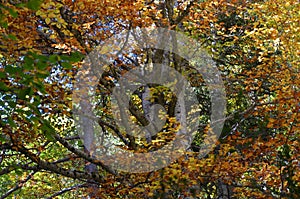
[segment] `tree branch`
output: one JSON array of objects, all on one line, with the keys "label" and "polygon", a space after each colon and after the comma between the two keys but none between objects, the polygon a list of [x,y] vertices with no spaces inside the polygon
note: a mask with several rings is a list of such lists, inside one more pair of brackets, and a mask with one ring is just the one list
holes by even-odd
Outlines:
[{"label": "tree branch", "polygon": [[180,23],[184,18],[185,17],[189,14],[189,11],[194,4],[194,1],[191,1],[187,6],[185,10],[175,19],[174,24],[171,25],[176,25]]},{"label": "tree branch", "polygon": [[11,165],[6,167],[0,171],[0,176],[6,174],[7,174],[16,169],[16,167],[19,167],[23,169],[24,170],[31,170],[36,172],[40,170],[39,169],[37,166],[33,166],[23,165],[18,164],[14,166]]},{"label": "tree branch", "polygon": [[93,158],[88,154],[78,149],[77,149],[57,134],[55,132],[54,134],[54,138],[59,142],[65,147],[72,152],[80,157],[81,157],[90,162],[102,167],[105,170],[114,175],[116,175],[116,172],[112,170],[112,169],[105,165],[100,161]]},{"label": "tree branch", "polygon": [[99,182],[103,181],[102,176],[96,173],[90,173],[76,170],[66,169],[58,166],[52,163],[41,160],[39,157],[32,153],[27,149],[23,146],[15,146],[18,150],[20,152],[26,156],[26,157],[30,158],[33,162],[37,163],[39,168],[54,172],[55,173],[68,177],[75,179],[86,180],[93,180]]},{"label": "tree branch", "polygon": [[45,198],[47,199],[51,199],[55,197],[63,194],[74,189],[79,188],[86,187],[86,185],[84,184],[79,184],[77,185],[76,185],[66,188],[63,189],[58,192],[57,192],[49,197]]},{"label": "tree branch", "polygon": [[4,199],[14,192],[17,191],[17,190],[22,188],[26,182],[30,180],[36,172],[37,171],[34,171],[30,173],[26,178],[26,179],[20,181],[15,187],[11,189],[3,195],[2,195],[0,199]]}]

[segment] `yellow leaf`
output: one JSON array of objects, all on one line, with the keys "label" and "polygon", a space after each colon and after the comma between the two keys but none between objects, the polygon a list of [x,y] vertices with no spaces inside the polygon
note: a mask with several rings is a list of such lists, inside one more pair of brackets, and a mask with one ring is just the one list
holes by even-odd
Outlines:
[{"label": "yellow leaf", "polygon": [[51,20],[50,18],[46,18],[45,20],[46,24],[48,24],[52,21]]},{"label": "yellow leaf", "polygon": [[269,118],[269,123],[267,124],[267,128],[272,128],[276,120],[272,118]]}]

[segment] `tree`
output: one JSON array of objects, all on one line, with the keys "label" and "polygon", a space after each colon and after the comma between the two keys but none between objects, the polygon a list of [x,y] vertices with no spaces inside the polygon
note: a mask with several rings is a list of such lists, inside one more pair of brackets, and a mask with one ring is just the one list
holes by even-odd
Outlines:
[{"label": "tree", "polygon": [[[8,2],[0,4],[1,11],[0,16],[1,43],[0,48],[1,129],[0,142],[1,155],[0,180],[0,192],[3,198],[15,196],[21,198],[70,198],[87,196],[91,198],[290,198],[299,198],[299,145],[299,61],[300,43],[298,34],[299,28],[299,2],[289,0],[263,1],[146,1],[138,0],[122,1],[118,0],[108,1],[31,0],[26,3],[16,3]],[[201,159],[197,152],[209,130],[211,106],[207,86],[203,78],[193,70],[188,60],[174,53],[162,49],[144,48],[119,54],[103,73],[97,85],[96,96],[91,107],[84,110],[94,111],[100,127],[109,141],[119,140],[116,144],[121,149],[139,153],[157,150],[173,140],[179,125],[176,119],[181,116],[186,107],[179,97],[162,85],[150,84],[140,87],[132,94],[129,107],[130,117],[133,122],[142,126],[147,126],[151,117],[150,104],[159,104],[167,110],[166,123],[158,134],[140,138],[127,134],[117,126],[113,118],[111,99],[113,89],[125,73],[146,64],[156,64],[163,63],[188,76],[198,99],[204,107],[198,112],[203,116],[199,119],[202,124],[196,132],[189,151],[167,167],[158,170],[138,174],[116,171],[100,160],[93,156],[91,148],[80,137],[73,105],[89,106],[84,100],[76,103],[74,86],[81,70],[84,66],[83,60],[98,46],[103,54],[112,49],[101,49],[101,44],[124,30],[130,30],[139,27],[167,28],[181,32],[201,43],[210,53],[222,75],[226,88],[227,104],[226,121],[221,135],[213,151]],[[91,125],[82,125],[83,132],[91,130]],[[181,109],[176,108],[176,101],[181,104]],[[89,118],[83,118],[85,124],[89,124]],[[136,33],[137,38],[144,35]],[[178,43],[174,42],[174,50]]]}]

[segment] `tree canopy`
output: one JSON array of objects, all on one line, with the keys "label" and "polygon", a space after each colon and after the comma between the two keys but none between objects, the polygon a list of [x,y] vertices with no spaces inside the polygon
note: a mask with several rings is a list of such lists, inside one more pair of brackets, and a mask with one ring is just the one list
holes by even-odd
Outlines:
[{"label": "tree canopy", "polygon": [[[300,108],[300,2],[291,0],[260,1],[236,0],[210,0],[206,1],[164,0],[30,0],[26,1],[5,1],[0,4],[0,113],[0,198],[183,198],[300,198],[300,124],[299,120]],[[178,46],[184,46],[170,35],[174,41],[170,50],[155,48],[134,48],[125,36],[122,41],[125,46],[113,57],[108,57],[111,61],[96,81],[87,74],[83,73],[87,58],[96,51],[108,55],[114,48],[104,48],[104,42],[116,37],[125,30],[140,30],[144,28],[173,30],[200,44],[214,62],[224,84],[226,96],[226,111],[222,131],[212,150],[203,157],[198,156],[213,126],[211,116],[213,106],[208,84],[188,59],[175,53]],[[184,107],[184,102],[167,87],[157,84],[148,84],[137,88],[129,97],[128,120],[140,126],[147,126],[152,119],[150,105],[159,104],[166,110],[165,123],[157,134],[138,137],[125,131],[127,127],[118,125],[114,116],[122,113],[122,109],[114,109],[112,96],[115,88],[129,72],[146,65],[164,64],[186,77],[199,103],[198,107]],[[138,173],[114,170],[110,165],[92,154],[102,147],[92,145],[88,135],[90,130],[100,132],[97,142],[105,140],[113,147],[135,154],[154,152],[173,142],[180,129],[185,133],[188,128],[178,122],[178,117],[182,119],[185,112],[192,114],[196,112],[200,115],[195,122],[200,124],[193,133],[193,138],[184,154],[166,166],[156,170]],[[78,101],[77,93],[78,77],[90,82],[95,82],[93,100],[87,104],[84,98]],[[99,129],[94,129],[89,117],[79,118],[82,125],[78,121],[77,107],[93,113]],[[154,41],[137,31],[134,39],[152,43],[165,41]],[[124,164],[130,164],[127,157],[123,157]],[[87,90],[82,89],[85,95],[90,95]],[[169,84],[180,84],[174,81]]]}]

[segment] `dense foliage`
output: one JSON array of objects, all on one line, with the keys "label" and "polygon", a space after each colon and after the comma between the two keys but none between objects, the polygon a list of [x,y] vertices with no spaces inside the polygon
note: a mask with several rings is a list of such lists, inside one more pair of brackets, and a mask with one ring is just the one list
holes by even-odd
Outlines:
[{"label": "dense foliage", "polygon": [[[161,0],[148,1],[144,0],[83,0],[79,1],[65,0],[31,0],[27,1],[6,1],[0,4],[0,110],[1,114],[0,131],[0,198],[190,198],[300,198],[300,121],[300,75],[300,2],[292,0],[257,1],[239,0],[211,0],[207,1]],[[200,111],[202,125],[195,134],[191,147],[184,155],[170,165],[160,170],[139,174],[115,171],[99,160],[89,154],[78,134],[73,114],[75,77],[82,66],[84,58],[105,40],[125,30],[133,29],[138,27],[161,27],[179,31],[199,42],[210,54],[221,73],[226,89],[227,110],[226,119],[222,133],[213,151],[201,159],[197,155],[203,139],[209,130],[210,101],[206,86],[201,76],[191,75],[189,80],[195,88],[197,96],[203,107]],[[182,74],[193,74],[193,69],[184,66],[189,66],[188,61],[171,53],[156,49],[142,49],[131,52],[127,52],[115,59],[102,76],[97,87],[95,109],[99,124],[109,139],[119,140],[118,146],[124,150],[139,152],[148,152],[158,149],[173,139],[174,133],[178,130],[174,112],[176,99],[168,89],[159,85],[149,85],[149,89],[153,97],[151,102],[159,103],[165,107],[168,112],[166,125],[157,135],[147,139],[138,139],[121,131],[114,122],[111,111],[110,96],[113,88],[122,75],[134,68],[149,63],[166,63]],[[144,114],[142,96],[147,87],[143,87],[133,93],[131,103],[132,120],[141,125],[147,125],[147,118]]]}]

